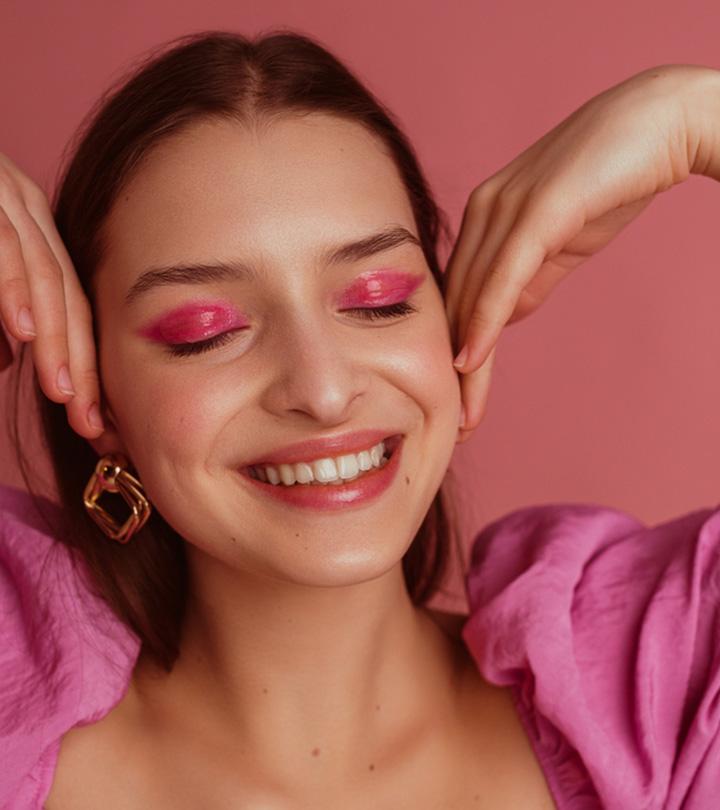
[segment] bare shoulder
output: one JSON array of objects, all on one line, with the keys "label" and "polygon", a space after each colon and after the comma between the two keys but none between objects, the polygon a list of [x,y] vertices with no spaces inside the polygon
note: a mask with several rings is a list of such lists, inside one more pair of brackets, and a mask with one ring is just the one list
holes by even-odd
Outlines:
[{"label": "bare shoulder", "polygon": [[543,771],[513,701],[511,690],[488,682],[479,671],[461,636],[461,629],[469,617],[465,614],[443,612],[425,608],[426,612],[456,644],[462,675],[458,681],[459,725],[456,737],[460,759],[465,763],[465,774],[462,778],[461,794],[466,802],[471,798],[475,802],[482,801],[481,807],[504,808],[524,807],[534,810],[555,810],[556,806]]},{"label": "bare shoulder", "polygon": [[99,807],[134,808],[137,804],[122,786],[128,782],[128,773],[133,775],[133,796],[143,795],[142,777],[144,770],[139,761],[142,757],[137,736],[129,734],[130,723],[137,709],[136,698],[132,684],[123,698],[105,717],[96,723],[72,728],[62,737],[53,780],[50,791],[43,806],[43,810],[94,810]]},{"label": "bare shoulder", "polygon": [[[442,784],[453,784],[453,796],[447,796],[442,805],[447,808],[475,807],[479,810],[508,810],[520,807],[536,810],[556,810],[546,781],[512,701],[510,691],[487,682],[478,671],[460,636],[466,615],[425,609],[427,614],[453,640],[458,659],[458,677],[453,681],[457,699],[451,720],[445,722],[437,759],[452,762],[451,774],[442,774]],[[184,781],[160,783],[157,778],[158,767],[148,767],[159,758],[165,760],[139,694],[131,684],[122,701],[96,724],[72,729],[63,737],[54,780],[43,810],[95,810],[99,807],[128,810],[192,807],[192,790],[182,797],[178,792]],[[412,797],[429,769],[424,759],[422,767],[406,770],[407,784],[402,783],[402,794]],[[434,809],[439,805],[423,794],[413,806]],[[164,763],[173,772],[182,773],[182,767]],[[397,795],[397,785],[395,781],[389,795]],[[220,806],[206,800],[205,807]],[[330,800],[327,806],[339,806]]]}]

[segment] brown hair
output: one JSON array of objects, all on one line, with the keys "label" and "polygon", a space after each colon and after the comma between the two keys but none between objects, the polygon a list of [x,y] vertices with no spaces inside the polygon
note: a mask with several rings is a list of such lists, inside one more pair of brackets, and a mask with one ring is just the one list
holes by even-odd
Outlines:
[{"label": "brown hair", "polygon": [[[116,198],[142,159],[165,138],[202,119],[211,118],[241,122],[266,120],[292,113],[325,112],[359,123],[382,140],[397,166],[409,196],[425,257],[441,292],[444,284],[436,253],[441,232],[452,243],[452,233],[425,180],[413,148],[390,113],[335,56],[307,36],[286,30],[251,39],[232,32],[208,31],[180,37],[160,47],[106,91],[86,117],[68,148],[72,152],[55,190],[52,205],[56,226],[73,262],[83,288],[92,305],[92,278],[104,252],[102,226]],[[143,651],[169,672],[177,656],[188,586],[184,541],[154,509],[146,526],[125,546],[106,537],[84,511],[82,492],[99,458],[88,442],[69,426],[64,405],[45,398],[33,370],[33,395],[50,457],[64,526],[52,525],[53,534],[86,564],[92,585],[120,619],[141,639]],[[442,588],[453,548],[463,563],[453,510],[454,498],[446,496],[447,475],[402,562],[408,593],[415,604],[424,604]],[[31,494],[39,500],[28,474],[30,468],[21,450],[19,419],[22,367],[27,354],[27,344],[21,344],[14,393],[13,438],[21,473]]]}]

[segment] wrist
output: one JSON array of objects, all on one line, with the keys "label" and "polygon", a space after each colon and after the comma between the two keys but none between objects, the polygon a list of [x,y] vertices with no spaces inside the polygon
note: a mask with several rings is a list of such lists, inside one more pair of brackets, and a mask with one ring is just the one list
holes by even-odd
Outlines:
[{"label": "wrist", "polygon": [[688,164],[691,173],[707,176],[720,181],[720,70],[699,66],[681,66],[688,71],[687,92],[683,94],[686,129]]}]

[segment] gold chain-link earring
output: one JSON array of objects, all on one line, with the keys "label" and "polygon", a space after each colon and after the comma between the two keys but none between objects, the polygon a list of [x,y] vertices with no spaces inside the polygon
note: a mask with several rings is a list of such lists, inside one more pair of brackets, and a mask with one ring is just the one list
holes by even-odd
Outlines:
[{"label": "gold chain-link earring", "polygon": [[[127,471],[128,461],[120,454],[107,454],[99,460],[93,473],[84,490],[83,501],[88,514],[106,535],[121,543],[127,543],[131,538],[146,522],[150,515],[151,508],[140,482]],[[119,493],[130,507],[131,513],[121,527],[108,512],[99,505],[98,500],[104,491]]]}]

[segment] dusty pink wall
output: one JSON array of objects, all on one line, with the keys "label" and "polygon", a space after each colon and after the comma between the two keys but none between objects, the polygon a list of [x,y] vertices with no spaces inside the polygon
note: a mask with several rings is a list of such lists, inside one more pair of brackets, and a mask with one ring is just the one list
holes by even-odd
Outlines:
[{"label": "dusty pink wall", "polygon": [[[312,34],[338,53],[396,111],[416,145],[440,201],[457,227],[468,192],[593,94],[644,68],[667,62],[688,62],[720,68],[720,4],[715,0],[687,3],[614,0],[597,5],[569,0],[554,2],[372,2],[354,3],[272,0],[251,4],[208,0],[192,3],[127,0],[122,4],[47,1],[3,3],[0,12],[0,148],[50,191],[62,147],[99,93],[144,50],[176,35],[202,29],[225,28],[251,33],[282,25]],[[469,443],[457,450],[453,468],[464,477],[464,537],[490,520],[518,506],[547,501],[583,501],[617,506],[650,523],[720,501],[720,318],[719,240],[720,188],[706,178],[696,178],[662,196],[601,255],[566,280],[537,314],[509,328],[501,340],[487,415]],[[5,443],[0,450],[0,482],[18,483]]]}]

